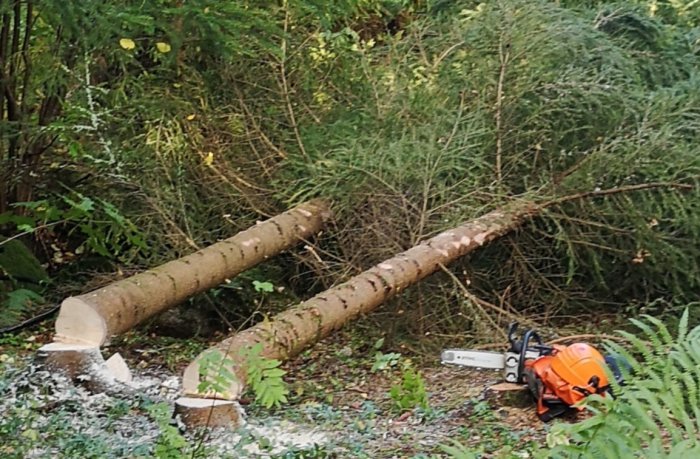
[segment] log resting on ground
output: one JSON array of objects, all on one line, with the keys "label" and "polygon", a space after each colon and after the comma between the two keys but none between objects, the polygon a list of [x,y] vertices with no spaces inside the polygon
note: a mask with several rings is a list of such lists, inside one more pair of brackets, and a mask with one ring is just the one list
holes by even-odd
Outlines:
[{"label": "log resting on ground", "polygon": [[320,231],[329,214],[328,207],[324,201],[317,200],[305,203],[224,240],[189,255],[80,296],[70,297],[63,301],[56,324],[56,341],[101,346],[113,336],[120,334],[158,313],[183,301],[193,295],[210,289]]},{"label": "log resting on ground", "polygon": [[[398,255],[375,266],[346,282],[324,292],[244,331],[227,338],[214,347],[201,353],[186,369],[183,378],[183,389],[186,394],[197,396],[207,396],[235,400],[240,396],[246,376],[245,359],[241,352],[260,342],[263,346],[262,357],[283,360],[295,355],[311,344],[323,338],[359,315],[370,312],[391,297],[436,271],[443,265],[452,262],[518,227],[525,221],[541,212],[540,207],[530,202],[515,202],[503,208],[491,212],[438,235]],[[200,381],[199,361],[208,353],[217,350],[233,361],[233,371],[237,377],[223,393],[201,394],[198,389]]]}]

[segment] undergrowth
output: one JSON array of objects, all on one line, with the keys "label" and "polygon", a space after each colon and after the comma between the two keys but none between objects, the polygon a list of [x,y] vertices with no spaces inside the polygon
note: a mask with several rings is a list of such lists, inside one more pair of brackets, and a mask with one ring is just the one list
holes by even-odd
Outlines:
[{"label": "undergrowth", "polygon": [[700,455],[700,392],[697,385],[700,380],[700,326],[689,327],[689,310],[686,309],[674,333],[663,322],[649,315],[643,320],[632,320],[637,329],[637,333],[621,332],[629,345],[625,346],[614,343],[609,344],[610,351],[622,357],[630,366],[623,368],[626,385],[613,387],[614,398],[591,397],[585,405],[594,415],[578,424],[557,426],[550,435],[550,442],[554,447],[550,457],[567,458],[582,458],[597,457],[616,458],[623,457],[688,458]]},{"label": "undergrowth", "polygon": [[[632,319],[636,332],[619,331],[619,335],[625,339],[625,345],[608,341],[607,350],[619,357],[625,382],[621,386],[611,377],[613,396],[590,396],[582,402],[590,415],[578,422],[559,422],[553,425],[547,435],[546,444],[533,448],[534,457],[549,458],[578,458],[582,459],[603,458],[692,458],[700,454],[700,392],[697,387],[700,376],[700,325],[691,326],[689,321],[690,309],[698,306],[694,303],[684,311],[674,333],[662,320],[649,316],[641,320]],[[454,441],[441,447],[452,459],[465,459],[484,457],[483,452]]]}]

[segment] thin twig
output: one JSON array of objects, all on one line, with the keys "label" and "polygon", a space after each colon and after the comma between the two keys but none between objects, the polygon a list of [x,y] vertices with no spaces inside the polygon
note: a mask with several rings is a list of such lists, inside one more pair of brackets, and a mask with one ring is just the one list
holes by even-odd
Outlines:
[{"label": "thin twig", "polygon": [[490,321],[494,328],[502,335],[504,339],[508,338],[503,330],[491,317],[483,308],[485,307],[496,311],[511,318],[516,317],[517,319],[521,319],[510,312],[477,297],[469,291],[463,283],[458,279],[456,275],[446,268],[444,264],[438,263],[440,267],[454,282],[466,297],[479,307],[485,317]]},{"label": "thin twig", "polygon": [[0,329],[0,336],[5,334],[14,333],[32,326],[38,324],[52,315],[60,309],[60,304],[56,304],[46,311],[24,321],[18,324]]},{"label": "thin twig", "polygon": [[576,341],[592,339],[603,339],[620,342],[628,342],[628,340],[621,336],[618,336],[606,334],[577,334],[579,335],[574,335],[557,338],[549,341],[545,344],[551,345],[569,341]]},{"label": "thin twig", "polygon": [[15,239],[17,239],[23,236],[34,233],[36,230],[48,228],[68,221],[67,219],[63,219],[58,221],[41,225],[26,231],[22,232],[10,237],[0,241],[0,246],[1,246]]},{"label": "thin twig", "polygon": [[495,116],[496,126],[496,173],[499,185],[502,181],[502,156],[503,152],[502,143],[502,109],[504,93],[504,84],[506,73],[507,65],[509,61],[510,53],[509,55],[508,45],[504,48],[503,38],[502,35],[499,44],[499,56],[500,66],[499,77],[497,87],[496,110]]},{"label": "thin twig", "polygon": [[287,36],[289,25],[289,8],[286,0],[284,0],[283,5],[285,10],[284,27],[284,32],[281,44],[280,73],[281,87],[286,104],[290,122],[291,122],[300,151],[303,157],[309,162],[309,157],[304,146],[298,126],[291,101],[289,94],[289,87],[286,75],[287,45]]},{"label": "thin twig", "polygon": [[606,196],[622,193],[636,191],[660,188],[674,188],[684,190],[692,190],[696,187],[694,185],[669,182],[652,182],[650,183],[638,184],[613,188],[602,190],[597,190],[586,192],[582,192],[553,199],[542,204],[541,207],[545,208],[571,201],[593,197]]}]

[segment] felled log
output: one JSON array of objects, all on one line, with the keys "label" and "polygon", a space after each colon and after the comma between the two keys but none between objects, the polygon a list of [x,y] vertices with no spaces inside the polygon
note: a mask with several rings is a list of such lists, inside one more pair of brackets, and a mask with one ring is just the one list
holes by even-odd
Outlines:
[{"label": "felled log", "polygon": [[203,352],[186,368],[183,378],[183,389],[186,394],[199,395],[200,375],[199,362],[210,352],[220,352],[233,362],[231,370],[237,377],[237,381],[231,381],[223,392],[209,395],[234,400],[239,397],[244,387],[246,375],[245,361],[243,351],[258,343],[263,345],[262,357],[283,360],[295,355],[311,344],[321,339],[360,315],[370,312],[385,301],[451,262],[471,252],[516,228],[524,222],[541,211],[540,207],[528,202],[517,202],[509,206],[491,212],[438,235],[394,257],[379,264],[351,279],[244,331],[227,338],[212,348]]},{"label": "felled log", "polygon": [[328,206],[322,201],[310,201],[241,232],[234,236],[186,256],[80,296],[70,297],[63,301],[56,323],[55,341],[90,344],[99,347],[114,336],[124,332],[154,315],[182,302],[189,297],[217,286],[234,276],[273,256],[321,230],[324,221],[329,215]]}]

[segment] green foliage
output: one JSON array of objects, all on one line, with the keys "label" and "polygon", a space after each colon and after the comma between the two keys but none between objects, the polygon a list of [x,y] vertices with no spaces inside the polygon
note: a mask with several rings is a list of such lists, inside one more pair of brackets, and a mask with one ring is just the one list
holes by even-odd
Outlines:
[{"label": "green foliage", "polygon": [[34,291],[26,289],[17,289],[7,293],[3,303],[1,324],[10,324],[16,322],[27,310],[31,310],[32,306],[39,304],[43,304],[45,301],[43,297]]},{"label": "green foliage", "polygon": [[266,293],[270,293],[274,291],[274,284],[271,284],[273,283],[267,281],[263,281],[253,280],[252,284],[256,292]]},{"label": "green foliage", "polygon": [[233,360],[227,357],[218,350],[213,350],[205,353],[199,360],[198,372],[200,377],[200,381],[197,390],[201,393],[208,393],[210,392],[224,394],[228,392],[227,390],[230,385],[238,380],[232,369],[235,364]]},{"label": "green foliage", "polygon": [[257,343],[245,352],[243,354],[246,360],[247,382],[251,387],[254,393],[257,401],[267,408],[278,407],[282,404],[287,402],[287,396],[289,391],[282,377],[287,373],[279,367],[282,363],[276,359],[271,359],[260,357],[263,347],[261,343]]},{"label": "green foliage", "polygon": [[[291,202],[315,195],[334,199],[338,222],[327,244],[343,260],[318,273],[334,280],[348,271],[369,267],[430,236],[485,212],[514,197],[544,201],[567,195],[617,189],[618,193],[563,202],[519,234],[474,254],[465,267],[474,292],[497,303],[497,293],[508,289],[511,303],[524,310],[540,310],[545,303],[548,314],[586,304],[592,306],[643,303],[655,297],[693,297],[698,291],[695,240],[700,224],[696,217],[700,163],[696,148],[699,119],[697,70],[700,60],[690,44],[690,29],[647,14],[636,5],[622,4],[567,8],[551,1],[459,2],[455,14],[418,17],[396,36],[380,36],[372,46],[356,29],[322,32],[295,68],[308,84],[308,99],[316,95],[314,118],[303,117],[299,127],[308,156],[290,155],[277,176],[278,197]],[[441,316],[455,318],[455,301],[447,300]],[[636,192],[627,187],[652,183],[670,184]],[[431,307],[442,305],[445,291],[428,299]],[[420,321],[407,313],[406,326],[413,330]],[[501,180],[494,169],[499,149],[502,161]],[[458,321],[454,328],[473,327],[473,320]],[[327,73],[334,75],[333,85],[324,84]],[[691,190],[676,188],[674,183],[697,187]],[[503,98],[497,103],[500,82]]]},{"label": "green foliage", "polygon": [[170,424],[171,412],[171,406],[166,403],[157,403],[151,405],[147,408],[149,415],[157,422],[160,432],[154,447],[154,454],[157,459],[178,459],[188,455],[188,442],[180,433],[177,427]]},{"label": "green foliage", "polygon": [[377,351],[374,356],[374,361],[371,368],[371,371],[374,372],[386,370],[396,366],[398,364],[402,354],[396,353],[384,353]]},{"label": "green foliage", "polygon": [[[22,209],[22,214],[8,213],[0,215],[0,224],[8,224],[15,225],[17,231],[32,233],[44,228],[54,228],[59,225],[66,227],[69,235],[77,238],[73,252],[79,254],[87,252],[95,253],[105,258],[129,261],[146,249],[142,234],[130,219],[126,217],[111,203],[99,198],[93,199],[77,192],[58,195],[53,200],[46,199],[37,201],[14,203],[13,208]],[[55,263],[63,263],[65,254],[59,250],[53,253]]]},{"label": "green foliage", "polygon": [[420,408],[426,411],[430,409],[428,396],[423,379],[419,371],[409,364],[405,364],[402,371],[401,382],[392,386],[390,389],[389,394],[393,402],[393,407],[399,411],[405,411]]},{"label": "green foliage", "polygon": [[[50,279],[45,269],[41,266],[41,262],[37,259],[23,242],[17,239],[11,240],[0,238],[0,267],[3,277],[7,277],[17,282],[26,282],[38,285],[46,282]],[[24,223],[17,225],[19,230],[21,225],[27,225],[29,219],[25,219]]]},{"label": "green foliage", "polygon": [[661,458],[694,457],[700,454],[700,434],[697,421],[700,410],[700,398],[697,384],[700,379],[700,326],[690,328],[688,321],[689,313],[686,309],[674,334],[658,319],[648,316],[643,321],[635,320],[631,321],[640,331],[635,334],[625,332],[621,334],[630,342],[626,348],[611,342],[610,350],[624,357],[631,366],[630,371],[626,371],[626,385],[614,388],[615,398],[588,397],[586,406],[594,415],[577,424],[561,424],[551,431],[549,443],[555,448],[550,452],[549,457],[583,458],[594,457],[656,457]]},{"label": "green foliage", "polygon": [[42,294],[49,280],[46,270],[41,266],[41,262],[35,257],[24,243],[17,239],[9,240],[0,237],[0,326],[7,326],[16,323],[23,317],[34,312],[37,308],[45,303]]},{"label": "green foliage", "polygon": [[452,459],[477,459],[479,456],[474,452],[457,441],[453,441],[451,445],[440,445],[440,449]]},{"label": "green foliage", "polygon": [[[283,379],[286,372],[280,368],[281,362],[275,359],[268,359],[261,356],[262,344],[258,343],[249,349],[240,351],[241,357],[244,361],[247,374],[246,382],[255,395],[255,400],[267,408],[277,407],[286,402],[289,391]],[[229,386],[238,380],[234,372],[236,363],[218,350],[214,350],[205,353],[199,362],[199,373],[201,381],[198,386],[198,391],[202,393],[212,392],[226,394]]]},{"label": "green foliage", "polygon": [[[28,30],[27,49],[1,59],[20,115],[3,112],[0,146],[2,234],[29,233],[46,252],[36,254],[69,289],[76,272],[94,271],[96,258],[138,268],[171,259],[229,235],[304,198],[321,196],[334,200],[334,229],[322,235],[323,263],[309,257],[291,267],[287,258],[268,262],[270,284],[296,287],[304,293],[335,283],[452,226],[516,198],[543,201],[610,188],[621,192],[563,202],[527,228],[473,255],[463,268],[473,293],[496,304],[504,291],[517,308],[551,316],[585,307],[608,308],[660,298],[696,298],[698,291],[698,216],[699,41],[697,1],[691,0],[568,1],[522,0],[476,1],[394,0],[267,2],[166,1],[80,2],[20,0],[18,21],[5,21],[6,37]],[[434,277],[422,293],[406,292],[406,303],[432,307],[437,321],[414,320],[419,312],[404,314],[395,327],[418,333],[480,329],[484,314],[457,314],[465,303],[451,286]],[[634,192],[625,188],[652,183],[697,186],[692,190],[665,185]],[[227,318],[239,324],[248,318],[232,311]],[[36,20],[25,25],[29,3]],[[77,251],[91,252],[91,257],[69,257]],[[222,305],[231,299],[222,294],[214,300]],[[253,289],[269,292],[265,281]],[[3,11],[14,18],[9,2]],[[54,240],[61,253],[49,250]]]},{"label": "green foliage", "polygon": [[333,458],[337,456],[333,453],[328,451],[324,446],[315,445],[311,448],[299,449],[292,449],[277,455],[271,456],[271,459],[318,459]]}]

